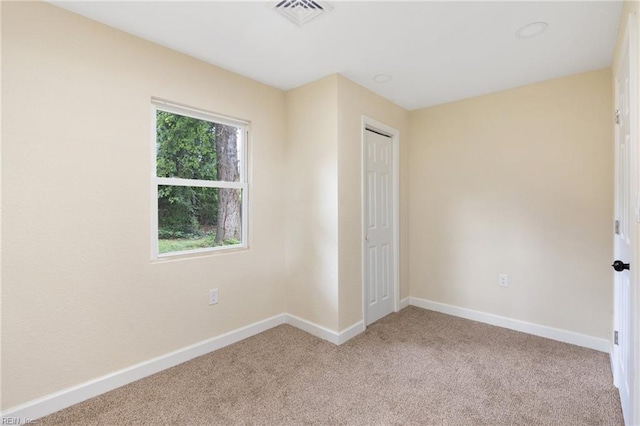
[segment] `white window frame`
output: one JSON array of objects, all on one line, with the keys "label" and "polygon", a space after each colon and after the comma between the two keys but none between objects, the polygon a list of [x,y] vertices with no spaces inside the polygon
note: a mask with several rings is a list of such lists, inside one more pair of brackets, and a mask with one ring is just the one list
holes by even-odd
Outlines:
[{"label": "white window frame", "polygon": [[[248,155],[249,122],[222,116],[204,111],[158,99],[152,99],[151,117],[152,131],[151,158],[152,162],[151,171],[151,260],[157,260],[179,256],[199,255],[208,253],[223,252],[248,248],[248,208],[249,204],[248,171]],[[242,190],[241,210],[242,214],[242,239],[240,244],[228,245],[165,253],[158,253],[158,185],[219,188],[234,188]],[[157,177],[157,114],[158,110],[206,121],[238,127],[240,131],[239,152],[239,182],[214,181],[178,178]]]}]

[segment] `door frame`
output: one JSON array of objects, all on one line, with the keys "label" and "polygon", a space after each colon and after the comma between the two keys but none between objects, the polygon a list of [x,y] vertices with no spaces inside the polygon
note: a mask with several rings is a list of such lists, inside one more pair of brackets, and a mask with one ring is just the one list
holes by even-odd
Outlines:
[{"label": "door frame", "polygon": [[393,265],[394,269],[393,278],[393,306],[394,312],[399,312],[400,300],[399,287],[400,282],[399,259],[399,194],[400,190],[399,183],[399,152],[400,132],[396,129],[363,114],[361,122],[361,259],[362,291],[362,315],[364,327],[367,328],[367,294],[366,271],[366,195],[367,161],[365,140],[367,128],[386,135],[390,137],[392,142],[392,153],[393,157],[392,166],[393,212]]}]

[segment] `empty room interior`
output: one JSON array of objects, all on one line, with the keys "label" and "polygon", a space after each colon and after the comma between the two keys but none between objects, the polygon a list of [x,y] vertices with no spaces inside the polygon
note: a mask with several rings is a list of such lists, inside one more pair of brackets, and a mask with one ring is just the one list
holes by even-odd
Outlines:
[{"label": "empty room interior", "polygon": [[449,424],[640,425],[640,345],[637,236],[640,211],[638,168],[638,22],[638,1],[498,2],[285,0],[279,1],[131,2],[1,1],[1,273],[0,398],[3,424]]}]

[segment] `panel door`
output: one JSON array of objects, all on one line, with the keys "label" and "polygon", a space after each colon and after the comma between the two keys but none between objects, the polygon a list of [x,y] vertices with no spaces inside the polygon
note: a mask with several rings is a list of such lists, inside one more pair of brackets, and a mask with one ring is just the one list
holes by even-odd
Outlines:
[{"label": "panel door", "polygon": [[[621,65],[615,79],[616,101],[616,106],[615,201],[614,252],[615,259],[629,265],[632,261],[635,226],[635,201],[633,180],[638,178],[634,175],[635,166],[634,161],[634,147],[631,138],[631,118],[629,66],[629,53],[628,48],[622,54]],[[633,338],[631,327],[632,310],[631,297],[631,272],[628,268],[614,272],[614,349],[613,358],[615,383],[618,388],[625,420],[630,421],[630,388],[632,368],[631,345]]]},{"label": "panel door", "polygon": [[394,275],[393,194],[393,153],[392,138],[367,130],[365,135],[366,165],[365,198],[366,241],[365,272],[365,286],[367,313],[367,325],[372,323],[392,312],[394,308],[394,292],[393,279]]}]

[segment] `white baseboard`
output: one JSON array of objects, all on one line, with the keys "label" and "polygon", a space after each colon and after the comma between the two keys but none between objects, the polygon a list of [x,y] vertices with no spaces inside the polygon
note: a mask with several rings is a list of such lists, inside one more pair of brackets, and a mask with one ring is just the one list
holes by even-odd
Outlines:
[{"label": "white baseboard", "polygon": [[405,297],[407,298],[401,299],[399,309],[400,307],[400,311],[401,310],[405,308],[410,305],[410,297]]},{"label": "white baseboard", "polygon": [[286,314],[280,314],[275,316],[232,331],[210,339],[205,340],[170,353],[148,360],[118,371],[48,395],[4,411],[0,414],[1,418],[24,419],[34,420],[133,382],[200,356],[227,346],[282,324],[286,323]]},{"label": "white baseboard", "polygon": [[341,332],[336,332],[332,330],[291,314],[285,314],[287,323],[308,333],[337,345],[343,344],[345,342],[363,332],[365,328],[363,321],[360,321],[347,328]]},{"label": "white baseboard", "polygon": [[611,349],[611,344],[609,340],[595,337],[574,332],[542,325],[519,320],[474,310],[418,298],[410,297],[410,305],[459,317],[484,323],[518,331],[558,341],[609,353]]},{"label": "white baseboard", "polygon": [[365,326],[362,320],[349,327],[339,333],[338,338],[338,345],[340,345],[355,337],[365,331]]},{"label": "white baseboard", "polygon": [[23,424],[71,406],[104,393],[198,357],[217,350],[285,323],[330,342],[339,345],[365,331],[364,321],[360,321],[340,332],[336,332],[293,315],[287,314],[280,314],[275,316],[197,343],[178,350],[86,382],[45,396],[18,406],[6,410],[0,414],[1,419],[21,419]]},{"label": "white baseboard", "polygon": [[297,328],[322,339],[338,345],[338,333],[325,327],[319,325],[294,315],[290,314],[285,314],[285,322]]},{"label": "white baseboard", "polygon": [[[327,341],[339,345],[365,331],[364,321],[359,321],[339,333],[291,314],[280,314],[272,317],[186,347],[81,384],[47,395],[43,397],[6,410],[0,414],[1,418],[26,419],[33,420],[55,412],[122,386],[237,342],[282,324],[286,323]],[[527,333],[605,352],[612,351],[611,344],[608,340],[550,327],[432,301],[412,297],[401,300],[400,309],[410,305]]]}]

